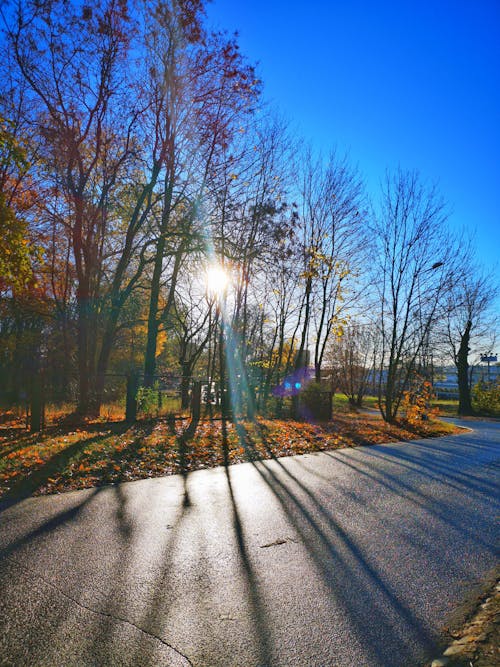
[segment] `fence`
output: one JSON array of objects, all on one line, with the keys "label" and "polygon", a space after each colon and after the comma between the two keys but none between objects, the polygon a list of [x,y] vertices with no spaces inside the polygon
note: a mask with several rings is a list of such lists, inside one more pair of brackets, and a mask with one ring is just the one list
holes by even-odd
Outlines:
[{"label": "fence", "polygon": [[[220,384],[210,379],[188,378],[167,374],[154,376],[146,388],[143,374],[136,372],[127,374],[123,373],[107,374],[104,379],[104,388],[100,408],[100,419],[107,421],[125,421],[132,423],[138,419],[163,417],[178,418],[190,418],[194,421],[204,417],[212,419],[221,417],[223,409],[227,418],[253,416],[256,407],[241,400],[229,400],[228,389],[224,390],[224,402]],[[65,401],[55,399],[42,372],[32,377],[27,391],[20,392],[20,400],[13,402],[0,418],[0,422],[8,419],[24,421],[27,428],[34,432],[42,430],[47,426],[66,422],[75,424],[82,420],[78,413],[76,386],[69,389]],[[332,411],[332,393],[322,391],[310,402],[305,394],[296,398],[290,397],[270,397],[267,404],[257,412],[279,417],[290,415],[311,419],[329,419]]]},{"label": "fence", "polygon": [[[115,373],[106,375],[100,405],[100,418],[107,421],[134,421],[138,418],[150,418],[171,415],[186,417],[191,416],[192,379],[182,385],[182,378],[170,375],[154,376],[152,388],[145,388],[143,378],[140,374]],[[68,388],[63,401],[58,392],[54,392],[44,373],[36,373],[30,377],[26,387],[22,387],[15,396],[3,400],[0,406],[0,422],[24,422],[26,427],[33,431],[39,431],[48,426],[67,421],[74,423],[80,421],[78,414],[77,386],[72,384]]]}]

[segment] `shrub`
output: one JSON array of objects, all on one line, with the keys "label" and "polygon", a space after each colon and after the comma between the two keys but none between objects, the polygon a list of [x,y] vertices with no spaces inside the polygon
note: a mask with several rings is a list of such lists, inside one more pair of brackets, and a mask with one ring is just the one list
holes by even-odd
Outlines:
[{"label": "shrub", "polygon": [[159,398],[158,382],[152,387],[148,387],[140,386],[137,392],[137,405],[138,411],[142,412],[147,417],[152,417],[158,412]]},{"label": "shrub", "polygon": [[310,416],[315,419],[322,420],[327,420],[331,418],[332,402],[332,393],[324,388],[324,386],[317,382],[311,382],[300,392],[300,411],[302,416],[306,417]]},{"label": "shrub", "polygon": [[404,392],[401,407],[405,413],[407,421],[411,424],[415,425],[424,420],[437,416],[439,412],[438,408],[433,408],[431,404],[435,397],[431,382],[417,375],[411,388]]},{"label": "shrub", "polygon": [[473,406],[476,411],[487,414],[496,415],[500,415],[500,378],[497,378],[497,380],[489,383],[481,380],[474,386],[472,392]]}]

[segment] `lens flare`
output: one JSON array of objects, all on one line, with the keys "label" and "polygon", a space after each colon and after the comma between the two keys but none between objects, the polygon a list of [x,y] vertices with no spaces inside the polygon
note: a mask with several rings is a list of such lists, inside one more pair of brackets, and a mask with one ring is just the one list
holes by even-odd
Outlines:
[{"label": "lens flare", "polygon": [[229,285],[230,279],[228,274],[221,265],[214,264],[209,266],[206,271],[206,283],[208,292],[215,296],[219,296],[223,294]]}]

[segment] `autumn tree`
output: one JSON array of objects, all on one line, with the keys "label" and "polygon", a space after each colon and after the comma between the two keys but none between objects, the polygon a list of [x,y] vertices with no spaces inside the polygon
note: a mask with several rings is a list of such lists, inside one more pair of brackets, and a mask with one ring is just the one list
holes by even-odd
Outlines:
[{"label": "autumn tree", "polygon": [[8,31],[10,49],[14,55],[18,77],[28,89],[29,103],[26,107],[43,149],[43,176],[55,195],[61,193],[57,208],[51,212],[59,221],[60,228],[66,230],[70,239],[76,279],[77,329],[77,345],[81,412],[86,413],[91,409],[95,366],[95,333],[98,329],[99,300],[108,250],[107,238],[111,230],[108,205],[115,185],[128,165],[132,152],[132,128],[137,119],[136,108],[126,114],[125,109],[130,102],[122,71],[129,46],[129,21],[126,4],[111,1],[104,3],[89,3],[83,8],[60,2],[49,3],[27,2],[19,5]]},{"label": "autumn tree", "polygon": [[[245,63],[235,40],[220,34],[206,35],[200,22],[200,4],[194,12],[190,3],[172,3],[169,12],[157,14],[157,24],[152,33],[152,55],[156,54],[153,73],[161,106],[158,110],[157,123],[163,135],[166,149],[162,178],[163,188],[155,241],[153,272],[151,278],[147,341],[144,366],[145,384],[151,385],[156,367],[156,344],[160,322],[167,319],[173,306],[176,286],[182,262],[189,253],[200,250],[207,235],[203,217],[208,190],[220,163],[243,116],[251,110],[252,101],[259,92],[253,69]],[[166,295],[161,306],[161,285],[167,275]]]},{"label": "autumn tree", "polygon": [[29,167],[26,151],[16,134],[14,123],[0,116],[0,237],[3,241],[0,245],[0,292],[9,289],[15,291],[22,290],[33,277],[32,257],[34,251],[31,247],[27,222],[23,217],[23,211],[26,207],[26,200],[21,189],[21,182]]},{"label": "autumn tree", "polygon": [[41,191],[37,191],[30,173],[30,159],[34,158],[20,115],[20,91],[16,91],[6,72],[4,94],[0,102],[0,332],[0,373],[2,380],[0,391],[0,400],[8,404],[27,398],[34,376],[39,368],[44,329],[48,314],[46,305],[42,299],[40,268],[42,256],[40,241],[30,228],[29,221]]},{"label": "autumn tree", "polygon": [[[147,234],[150,214],[156,200],[155,187],[166,159],[168,141],[157,124],[159,100],[148,80],[150,73],[136,55],[146,48],[141,12],[129,13],[129,2],[109,0],[105,3],[89,2],[83,8],[62,2],[44,3],[33,2],[19,3],[8,28],[9,48],[15,61],[17,78],[28,91],[25,112],[41,146],[39,173],[49,191],[44,214],[53,242],[52,258],[61,263],[67,243],[66,277],[73,271],[72,291],[57,285],[53,296],[58,301],[74,299],[76,312],[76,352],[78,357],[79,409],[80,413],[98,413],[104,386],[104,380],[122,310],[149,262]],[[55,272],[61,276],[61,266],[54,266]]]}]

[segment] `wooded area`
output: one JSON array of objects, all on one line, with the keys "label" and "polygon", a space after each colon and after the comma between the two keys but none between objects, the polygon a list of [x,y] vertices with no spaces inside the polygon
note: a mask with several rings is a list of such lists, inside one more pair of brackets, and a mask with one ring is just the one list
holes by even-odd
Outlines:
[{"label": "wooded area", "polygon": [[80,417],[98,417],[105,402],[125,401],[127,378],[136,378],[138,391],[153,401],[163,381],[180,393],[180,410],[189,406],[192,379],[203,381],[205,404],[241,415],[298,413],[298,395],[320,383],[330,392],[340,389],[358,404],[369,388],[377,392],[383,419],[394,423],[407,390],[432,379],[434,364],[450,355],[458,369],[461,413],[472,412],[467,358],[473,339],[492,331],[490,309],[499,290],[493,278],[476,265],[471,242],[447,230],[448,208],[438,191],[415,172],[387,172],[379,201],[369,202],[361,175],[349,156],[334,151],[316,156],[266,104],[256,71],[239,50],[237,37],[207,30],[202,0],[161,1],[149,6],[124,0],[77,3],[32,1],[7,4],[3,11],[2,51],[4,64],[0,98],[0,404],[5,408],[21,405],[42,391],[45,403],[68,403]]}]

